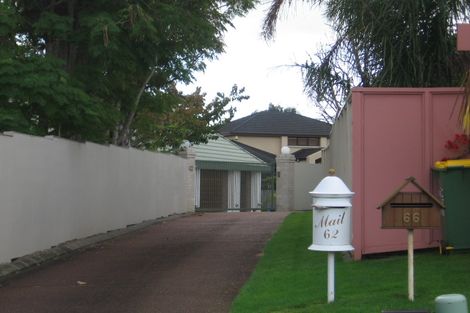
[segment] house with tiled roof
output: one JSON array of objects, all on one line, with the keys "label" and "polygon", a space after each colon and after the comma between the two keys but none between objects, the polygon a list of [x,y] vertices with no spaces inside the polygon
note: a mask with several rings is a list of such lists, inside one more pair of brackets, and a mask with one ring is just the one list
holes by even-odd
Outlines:
[{"label": "house with tiled roof", "polygon": [[294,112],[283,112],[268,110],[266,111],[256,112],[246,117],[231,122],[224,126],[220,131],[223,136],[227,138],[240,143],[269,153],[273,155],[277,155],[281,154],[281,148],[285,146],[289,147],[292,154],[296,156],[297,161],[307,161],[310,163],[318,163],[321,159],[321,149],[327,146],[331,128],[330,124],[314,119],[303,116]]}]

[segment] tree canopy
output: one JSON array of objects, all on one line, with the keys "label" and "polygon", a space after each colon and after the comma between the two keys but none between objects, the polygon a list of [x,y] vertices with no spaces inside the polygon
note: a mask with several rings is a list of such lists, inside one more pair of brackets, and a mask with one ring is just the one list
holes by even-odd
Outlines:
[{"label": "tree canopy", "polygon": [[296,113],[296,109],[292,107],[287,107],[285,108],[279,105],[275,105],[271,103],[270,103],[268,107],[268,111],[279,112]]},{"label": "tree canopy", "polygon": [[[207,140],[208,132],[213,132],[215,127],[231,116],[233,110],[225,106],[232,100],[241,100],[246,97],[236,87],[229,96],[221,94],[209,104],[198,89],[191,95],[184,95],[176,90],[176,82],[190,83],[194,72],[205,69],[205,63],[223,52],[223,35],[235,16],[243,15],[254,6],[256,0],[10,0],[1,0],[0,5],[0,131],[13,130],[40,135],[55,135],[73,139],[149,148],[176,146],[175,140],[191,139],[195,142]],[[190,128],[186,127],[181,136],[175,135],[182,110],[188,112],[185,123],[195,122]],[[163,133],[174,133],[168,141],[156,138]]]},{"label": "tree canopy", "polygon": [[[470,1],[466,0],[401,0],[397,1],[379,0],[309,0],[308,2],[321,7],[337,36],[336,41],[311,57],[303,64],[297,64],[302,67],[305,90],[321,109],[325,119],[331,122],[336,118],[343,105],[348,101],[349,91],[352,86],[374,87],[414,87],[457,86],[462,82],[469,55],[456,52],[456,21],[467,21],[470,8]],[[272,38],[279,13],[283,7],[292,5],[295,1],[291,0],[273,0],[264,22],[264,34],[266,38]]]}]

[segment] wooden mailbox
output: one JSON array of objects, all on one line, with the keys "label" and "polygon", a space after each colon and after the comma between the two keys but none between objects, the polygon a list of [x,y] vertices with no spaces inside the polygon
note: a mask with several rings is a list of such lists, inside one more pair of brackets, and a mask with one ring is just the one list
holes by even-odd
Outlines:
[{"label": "wooden mailbox", "polygon": [[[378,208],[382,210],[382,228],[397,229],[408,229],[408,297],[410,301],[414,301],[414,236],[414,229],[419,228],[434,228],[440,226],[441,216],[441,210],[445,208],[442,203],[429,192],[417,183],[414,177],[408,177],[402,185],[383,202]],[[402,191],[410,184],[414,186],[416,191]]]},{"label": "wooden mailbox", "polygon": [[[429,192],[417,183],[414,177],[410,177],[405,180],[405,183],[401,186],[384,201],[378,208],[382,210],[382,228],[395,228],[404,229],[427,228],[435,228],[440,227],[441,217],[441,210],[445,208],[440,201]],[[401,191],[409,184],[415,185],[417,191],[413,192],[405,191]]]}]

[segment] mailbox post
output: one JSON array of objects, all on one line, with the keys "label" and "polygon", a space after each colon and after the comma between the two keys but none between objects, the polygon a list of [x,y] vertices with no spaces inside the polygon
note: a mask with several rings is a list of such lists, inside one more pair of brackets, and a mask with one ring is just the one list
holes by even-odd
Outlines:
[{"label": "mailbox post", "polygon": [[351,244],[351,200],[354,195],[340,178],[334,176],[335,171],[330,169],[330,176],[325,177],[310,193],[312,195],[313,219],[313,243],[308,249],[312,251],[321,251],[328,252],[328,303],[334,302],[335,296],[335,286],[334,288],[335,277],[334,264],[335,252],[342,251],[350,251],[355,250]]}]

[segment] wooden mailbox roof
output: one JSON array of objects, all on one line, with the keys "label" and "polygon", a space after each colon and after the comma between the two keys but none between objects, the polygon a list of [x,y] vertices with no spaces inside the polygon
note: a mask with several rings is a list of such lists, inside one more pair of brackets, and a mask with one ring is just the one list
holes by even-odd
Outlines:
[{"label": "wooden mailbox roof", "polygon": [[444,209],[445,207],[442,202],[418,183],[414,177],[408,177],[403,184],[384,201],[377,207],[377,209],[381,209],[382,208],[395,198],[401,191],[404,188],[409,184],[411,183],[413,185],[426,195],[434,202],[442,208]]}]

